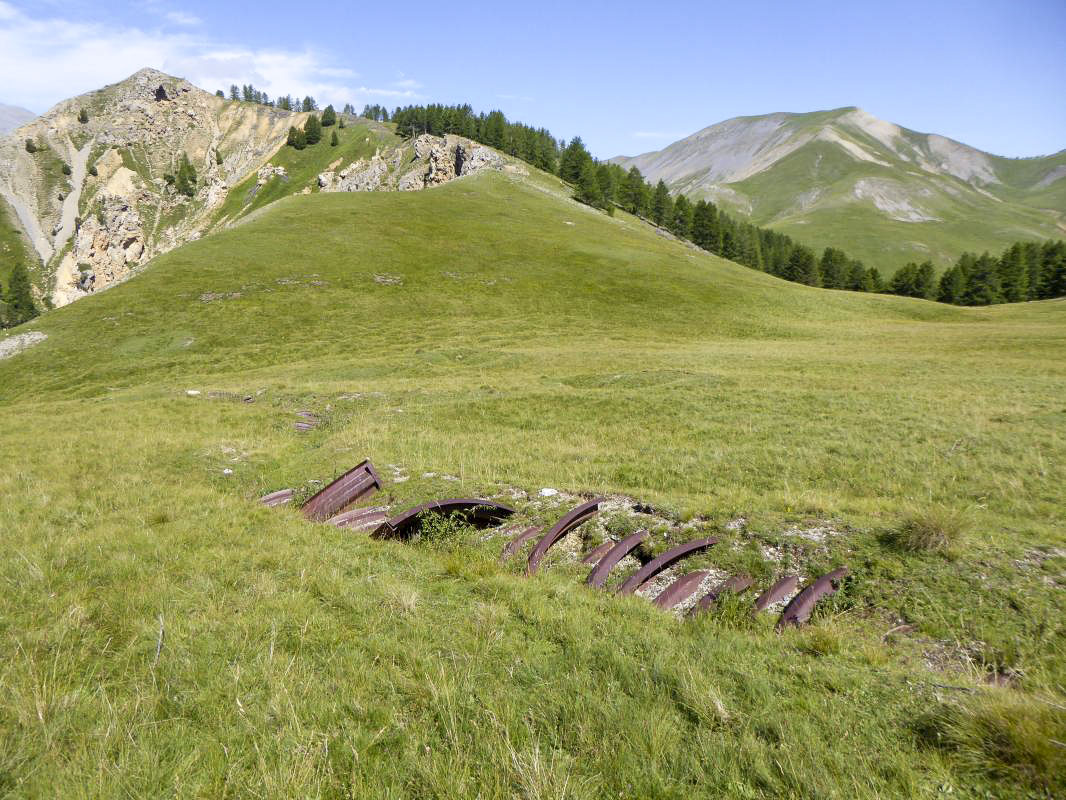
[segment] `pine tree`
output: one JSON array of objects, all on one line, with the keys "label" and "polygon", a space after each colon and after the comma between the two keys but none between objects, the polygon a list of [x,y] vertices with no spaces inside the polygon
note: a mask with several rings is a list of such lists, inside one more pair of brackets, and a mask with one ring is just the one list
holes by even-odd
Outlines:
[{"label": "pine tree", "polygon": [[324,110],[321,117],[321,123],[322,127],[328,127],[333,125],[336,123],[337,117],[336,113],[332,105],[328,105]]},{"label": "pine tree", "polygon": [[886,285],[878,269],[871,266],[867,272],[866,282],[869,287],[868,291],[878,293],[886,292]]},{"label": "pine tree", "polygon": [[175,178],[174,185],[177,192],[188,197],[192,197],[195,193],[197,181],[195,169],[189,160],[187,154],[183,153],[179,165]]},{"label": "pine tree", "polygon": [[39,311],[34,301],[31,284],[28,273],[24,265],[20,263],[16,263],[11,273],[6,297],[8,322],[13,326],[27,322],[39,315]]},{"label": "pine tree", "polygon": [[35,142],[32,139],[28,138],[25,141],[25,149],[28,153],[33,154],[37,151],[37,147]]},{"label": "pine tree", "polygon": [[792,281],[812,286],[820,286],[820,279],[818,269],[818,263],[814,252],[805,246],[796,246],[790,256],[784,277]]},{"label": "pine tree", "polygon": [[1041,248],[1041,274],[1039,290],[1039,298],[1048,299],[1066,296],[1066,242],[1062,241],[1053,242],[1048,241]]},{"label": "pine tree", "polygon": [[1020,302],[1028,299],[1029,289],[1029,277],[1028,264],[1024,256],[1021,243],[1015,243],[1002,254],[998,263],[998,270],[1003,296],[1005,302]]},{"label": "pine tree", "polygon": [[343,130],[346,126],[345,120],[343,116],[338,116],[337,127]]},{"label": "pine tree", "polygon": [[222,89],[218,89],[215,93],[217,97],[224,99],[226,95]]},{"label": "pine tree", "polygon": [[84,124],[88,123],[89,117],[87,110],[83,107],[79,112],[78,119],[79,123]]},{"label": "pine tree", "polygon": [[930,261],[926,261],[917,267],[915,278],[915,297],[919,297],[923,299],[932,299],[936,298],[937,288],[936,275],[934,266]]},{"label": "pine tree", "polygon": [[827,288],[841,289],[846,288],[849,275],[849,266],[846,254],[841,250],[829,247],[825,249],[819,264],[822,281],[822,285]]},{"label": "pine tree", "polygon": [[1003,302],[1003,298],[996,260],[986,253],[976,260],[966,279],[966,284],[962,299],[963,304],[973,306],[981,306],[999,303]]},{"label": "pine tree", "polygon": [[240,99],[239,88],[235,85],[231,85],[230,90],[229,96],[231,101],[237,101]]},{"label": "pine tree", "polygon": [[322,132],[321,124],[317,115],[312,114],[307,120],[303,129],[307,146],[316,144],[321,140]]},{"label": "pine tree", "polygon": [[647,185],[639,169],[633,166],[627,174],[622,189],[622,205],[626,210],[635,215],[642,216],[647,213],[648,194]]},{"label": "pine tree", "polygon": [[304,96],[301,106],[301,110],[304,112],[309,112],[313,111],[317,109],[317,105],[313,97],[309,96]]},{"label": "pine tree", "polygon": [[917,297],[917,279],[918,265],[912,262],[909,262],[899,269],[892,278],[889,285],[889,289],[891,293],[899,296],[910,297]]},{"label": "pine tree", "polygon": [[652,222],[658,227],[662,227],[672,218],[673,210],[673,201],[664,180],[660,179],[655,188],[651,201],[650,213]]},{"label": "pine tree", "polygon": [[856,260],[849,263],[848,278],[845,288],[852,291],[863,292],[870,292],[875,291],[871,280],[871,276],[861,261]]},{"label": "pine tree", "polygon": [[679,195],[674,202],[673,211],[670,218],[668,228],[678,237],[687,239],[691,237],[693,218],[693,210],[692,205],[684,195]]},{"label": "pine tree", "polygon": [[335,129],[332,133],[330,141],[330,146],[334,147],[338,146],[339,142],[338,134]]},{"label": "pine tree", "polygon": [[605,206],[605,202],[600,185],[595,164],[589,159],[584,165],[577,182],[577,190],[574,198],[593,207],[601,208]]},{"label": "pine tree", "polygon": [[942,303],[959,304],[965,291],[966,281],[962,269],[956,265],[945,271],[940,279],[937,300]]},{"label": "pine tree", "polygon": [[576,184],[580,179],[585,166],[592,163],[592,158],[586,149],[580,137],[575,137],[564,149],[559,162],[559,177],[569,183]]},{"label": "pine tree", "polygon": [[691,234],[692,241],[700,247],[711,252],[715,252],[718,244],[717,215],[717,209],[713,204],[702,199],[697,202],[693,211],[693,218]]}]

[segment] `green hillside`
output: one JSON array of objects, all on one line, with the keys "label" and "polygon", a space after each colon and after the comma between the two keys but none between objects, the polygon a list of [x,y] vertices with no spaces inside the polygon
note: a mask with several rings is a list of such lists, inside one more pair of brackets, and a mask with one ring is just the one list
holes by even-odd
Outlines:
[{"label": "green hillside", "polygon": [[[1043,797],[1066,792],[1064,614],[1066,443],[1066,301],[973,309],[794,285],[681,245],[622,213],[613,219],[574,203],[555,179],[486,173],[420,192],[314,194],[284,198],[240,225],[175,249],[129,280],[8,333],[45,332],[47,340],[0,364],[0,524],[9,557],[0,562],[0,795],[15,797],[942,797]],[[577,500],[539,497],[539,488],[628,496],[657,508],[650,551],[705,534],[722,541],[690,565],[750,571],[761,586],[788,570],[811,576],[845,563],[855,574],[804,630],[773,633],[774,616],[750,617],[748,596],[695,620],[677,620],[640,597],[620,598],[580,585],[586,570],[553,549],[552,567],[526,579],[518,562],[496,563],[503,539],[445,526],[417,543],[379,542],[255,503],[262,492],[327,480],[367,456],[385,477],[384,501],[396,510],[434,497],[484,494],[517,505],[523,520],[549,523]],[[303,436],[291,424],[301,408],[320,415],[322,426]],[[641,520],[612,510],[606,529],[617,536]]]},{"label": "green hillside", "polygon": [[627,168],[635,165],[653,182],[661,178],[676,192],[711,201],[757,225],[785,233],[813,248],[837,247],[889,276],[906,262],[930,260],[940,268],[953,264],[962,252],[1000,252],[1014,242],[1060,239],[1066,228],[1066,151],[1034,158],[1008,159],[988,154],[941,136],[913,131],[876,118],[856,107],[847,107],[831,111],[739,117],[713,125],[655,152],[611,160]]}]

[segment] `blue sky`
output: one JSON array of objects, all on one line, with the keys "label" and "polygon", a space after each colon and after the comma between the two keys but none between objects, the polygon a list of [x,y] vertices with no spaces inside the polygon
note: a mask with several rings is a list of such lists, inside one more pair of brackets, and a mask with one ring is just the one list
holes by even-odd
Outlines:
[{"label": "blue sky", "polygon": [[855,104],[881,118],[921,131],[939,133],[1004,156],[1048,154],[1066,148],[1066,0],[943,2],[824,2],[820,0],[626,3],[578,2],[495,3],[406,0],[398,3],[284,2],[235,3],[165,0],[0,2],[0,100],[40,112],[62,99],[121,79],[143,66],[156,66],[211,90],[248,80],[271,93],[313,94],[320,102],[396,105],[422,101],[469,102],[477,109],[501,108],[509,117],[548,127],[560,137],[582,136],[595,155],[603,158],[655,149],[708,125],[737,115],[819,110]]}]

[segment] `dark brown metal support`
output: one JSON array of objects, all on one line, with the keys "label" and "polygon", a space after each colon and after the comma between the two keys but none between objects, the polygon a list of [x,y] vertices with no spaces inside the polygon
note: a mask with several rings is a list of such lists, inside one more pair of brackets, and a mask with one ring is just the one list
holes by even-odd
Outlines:
[{"label": "dark brown metal support", "polygon": [[691,541],[671,549],[646,564],[639,570],[627,578],[616,591],[619,594],[632,594],[645,583],[660,572],[677,562],[691,555],[709,548],[718,542],[717,538],[709,537]]},{"label": "dark brown metal support", "polygon": [[798,576],[790,575],[784,577],[777,581],[767,590],[756,599],[754,606],[755,612],[761,612],[774,603],[784,599],[792,594],[795,590],[798,584]]},{"label": "dark brown metal support", "polygon": [[529,557],[527,565],[527,574],[532,575],[536,573],[542,560],[549,549],[565,535],[598,513],[599,504],[604,498],[596,498],[573,509],[561,518],[538,542]]},{"label": "dark brown metal support", "polygon": [[599,561],[589,574],[586,580],[588,586],[598,588],[603,587],[611,570],[614,566],[634,549],[645,539],[650,535],[647,531],[638,531],[619,542],[605,555]]},{"label": "dark brown metal support", "polygon": [[307,501],[303,507],[304,516],[314,521],[323,521],[334,515],[353,502],[369,495],[381,488],[382,482],[370,461],[365,460],[326,486]]},{"label": "dark brown metal support", "polygon": [[844,566],[820,577],[806,587],[790,601],[784,610],[777,624],[777,631],[788,625],[800,626],[808,621],[818,600],[825,596],[836,592],[841,581],[849,574],[849,570]]},{"label": "dark brown metal support", "polygon": [[751,587],[753,583],[751,576],[744,574],[730,577],[716,586],[695,604],[690,611],[690,615],[695,615],[711,609],[725,593],[730,592],[738,594],[742,593]]},{"label": "dark brown metal support", "polygon": [[373,534],[377,538],[409,537],[419,528],[421,515],[427,514],[460,515],[467,524],[483,528],[498,524],[515,513],[514,509],[487,499],[473,498],[455,498],[428,502],[418,505],[382,523]]},{"label": "dark brown metal support", "polygon": [[686,574],[674,581],[653,600],[655,606],[665,609],[669,609],[683,602],[698,590],[701,583],[709,573],[706,569]]}]

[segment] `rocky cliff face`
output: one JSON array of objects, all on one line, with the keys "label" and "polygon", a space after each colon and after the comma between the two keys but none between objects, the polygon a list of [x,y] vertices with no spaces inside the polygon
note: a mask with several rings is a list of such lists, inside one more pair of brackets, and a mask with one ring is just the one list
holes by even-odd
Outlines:
[{"label": "rocky cliff face", "polygon": [[502,156],[492,149],[460,136],[450,135],[439,137],[426,134],[413,140],[413,160],[407,147],[378,151],[372,158],[357,160],[337,172],[328,171],[318,175],[318,185],[321,191],[331,192],[344,191],[350,192],[386,190],[412,191],[431,187],[487,169],[501,170],[508,168]]},{"label": "rocky cliff face", "polygon": [[[302,125],[304,115],[248,104],[227,102],[184,81],[147,68],[120,83],[60,103],[45,114],[0,140],[0,194],[14,209],[50,277],[52,302],[59,306],[120,280],[151,257],[201,235],[233,186],[260,167],[283,142],[290,125]],[[177,191],[173,179],[184,154],[196,170],[197,181],[191,198]]]}]

